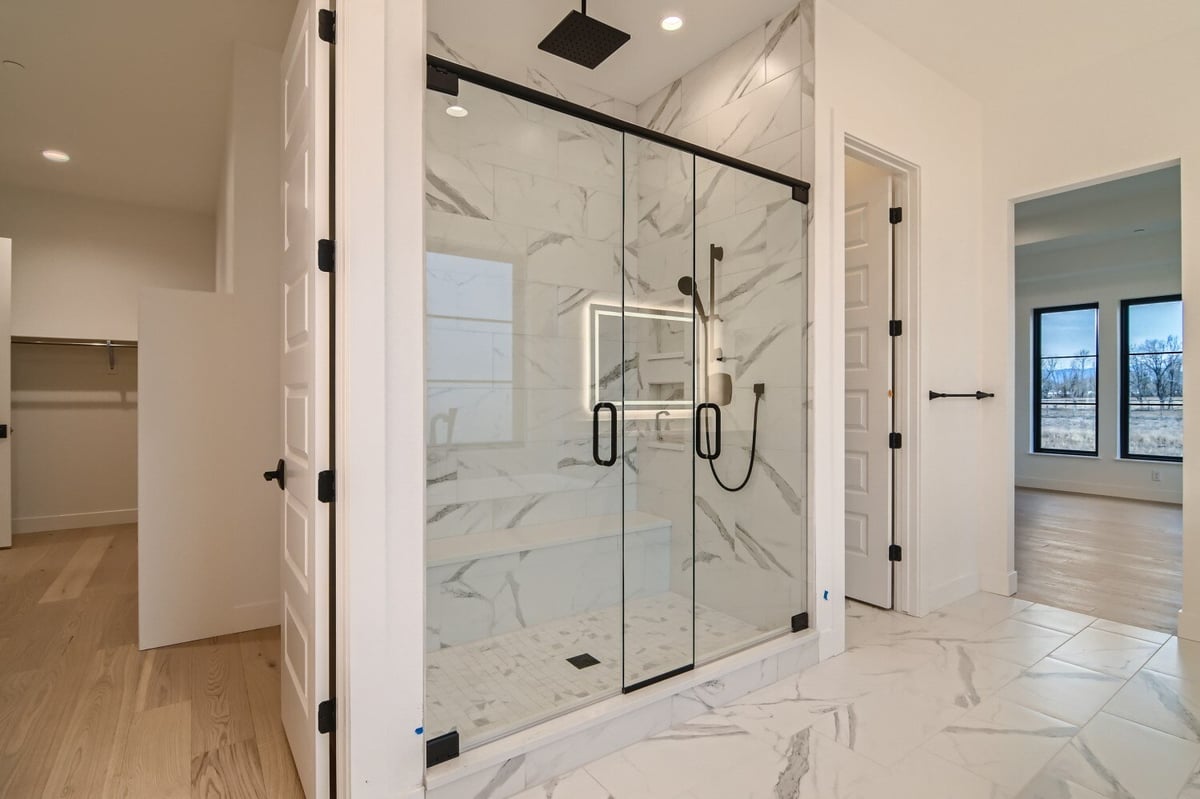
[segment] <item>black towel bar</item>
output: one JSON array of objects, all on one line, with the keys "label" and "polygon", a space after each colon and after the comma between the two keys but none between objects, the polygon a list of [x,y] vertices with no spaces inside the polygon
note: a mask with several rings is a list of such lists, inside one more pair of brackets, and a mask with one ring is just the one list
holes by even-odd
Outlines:
[{"label": "black towel bar", "polygon": [[978,391],[971,393],[945,393],[937,392],[930,390],[928,399],[933,400],[941,398],[972,398],[978,400],[982,400],[986,398],[992,398],[996,395],[990,392]]}]

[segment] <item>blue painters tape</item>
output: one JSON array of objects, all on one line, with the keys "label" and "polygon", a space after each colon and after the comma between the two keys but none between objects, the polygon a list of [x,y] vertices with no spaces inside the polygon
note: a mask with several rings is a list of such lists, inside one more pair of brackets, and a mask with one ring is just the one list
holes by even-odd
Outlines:
[{"label": "blue painters tape", "polygon": [[414,730],[416,735],[421,735],[425,732],[423,727],[419,727]]},{"label": "blue painters tape", "polygon": [[824,600],[828,600],[829,596],[829,594],[828,590],[825,590],[823,594],[823,598]]}]

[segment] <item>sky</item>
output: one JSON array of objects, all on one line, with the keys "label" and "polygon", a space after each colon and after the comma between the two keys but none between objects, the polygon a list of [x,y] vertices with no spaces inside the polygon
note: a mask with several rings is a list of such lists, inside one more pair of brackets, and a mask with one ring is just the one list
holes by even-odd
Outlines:
[{"label": "sky", "polygon": [[[1096,312],[1093,308],[1080,310],[1043,314],[1042,319],[1042,356],[1070,357],[1085,349],[1094,354],[1096,347]],[[1178,302],[1160,304],[1132,306],[1130,310],[1130,321],[1129,332],[1131,345],[1135,347],[1149,339],[1165,339],[1170,335],[1182,336],[1182,304]]]}]

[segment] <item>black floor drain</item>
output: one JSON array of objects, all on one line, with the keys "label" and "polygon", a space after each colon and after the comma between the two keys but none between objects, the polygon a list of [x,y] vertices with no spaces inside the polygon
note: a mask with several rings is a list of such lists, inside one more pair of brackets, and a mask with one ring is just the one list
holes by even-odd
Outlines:
[{"label": "black floor drain", "polygon": [[599,664],[599,660],[593,656],[587,653],[583,653],[566,659],[569,663],[578,669],[582,669]]}]

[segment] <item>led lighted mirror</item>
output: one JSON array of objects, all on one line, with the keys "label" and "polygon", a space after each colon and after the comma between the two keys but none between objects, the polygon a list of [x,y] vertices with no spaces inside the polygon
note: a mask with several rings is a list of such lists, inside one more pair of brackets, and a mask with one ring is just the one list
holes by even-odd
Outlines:
[{"label": "led lighted mirror", "polygon": [[623,313],[620,306],[592,304],[589,311],[589,395],[585,400],[589,413],[597,402],[609,402],[632,411],[654,411],[683,407],[690,409],[692,402],[692,354],[693,318],[691,312],[626,306]]}]

